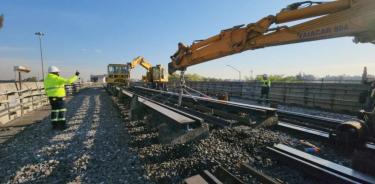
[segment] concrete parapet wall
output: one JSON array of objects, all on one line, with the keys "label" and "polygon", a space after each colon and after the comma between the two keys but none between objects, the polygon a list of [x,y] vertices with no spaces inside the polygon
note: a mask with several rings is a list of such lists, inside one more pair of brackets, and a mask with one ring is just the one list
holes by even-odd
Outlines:
[{"label": "concrete parapet wall", "polygon": [[44,93],[44,87],[42,82],[26,82],[22,84],[22,91],[18,83],[17,84],[13,83],[0,83],[0,126],[4,125],[10,121],[30,112],[48,103],[48,101]]},{"label": "concrete parapet wall", "polygon": [[[22,90],[20,90],[19,84],[11,83],[0,83],[0,127],[11,121],[45,105],[48,104],[48,99],[45,94],[43,82],[23,82],[22,85]],[[79,92],[82,89],[90,86],[92,83],[74,83],[76,84],[66,86],[67,95],[69,96]]]},{"label": "concrete parapet wall", "polygon": [[[18,81],[15,85],[15,83],[0,83],[0,94],[7,92],[14,91],[18,91],[20,87]],[[43,88],[44,86],[43,82],[23,82],[22,85],[22,89],[35,89],[39,87],[39,88]]]},{"label": "concrete parapet wall", "polygon": [[[305,107],[318,108],[330,111],[356,113],[363,107],[358,101],[361,92],[368,90],[368,86],[362,84],[332,83],[295,83],[273,82],[270,91],[270,100],[276,103],[296,105]],[[207,94],[211,95],[215,95],[226,91],[231,97],[237,97],[246,99],[259,100],[261,88],[260,83],[252,81],[253,82],[187,82],[188,86]],[[174,91],[178,85],[177,83],[170,83],[169,88]]]}]

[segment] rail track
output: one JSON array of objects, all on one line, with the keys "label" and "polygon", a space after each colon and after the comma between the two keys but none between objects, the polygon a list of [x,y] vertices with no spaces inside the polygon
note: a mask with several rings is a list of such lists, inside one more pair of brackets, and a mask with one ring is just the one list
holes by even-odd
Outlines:
[{"label": "rail track", "polygon": [[[203,121],[213,127],[220,128],[225,128],[243,124],[255,127],[266,127],[274,125],[275,117],[277,122],[276,110],[278,115],[278,127],[290,129],[304,134],[306,133],[326,139],[330,139],[336,127],[343,122],[339,120],[285,111],[278,111],[275,109],[230,102],[225,102],[213,99],[184,95],[184,104],[180,107],[176,106],[177,102],[177,94],[169,92],[161,91],[140,87],[135,87],[129,90],[125,90],[117,88],[115,93],[124,95],[128,98],[127,103],[131,103],[131,99],[135,96],[151,103],[156,103],[159,107],[153,109],[162,114],[160,106],[175,113],[197,120],[200,125]],[[338,183],[375,183],[375,178],[373,177],[318,157],[303,152],[283,144],[268,145],[265,149],[281,164],[293,167],[297,166],[305,173],[321,182],[331,181]],[[184,183],[248,183],[243,179],[243,175],[249,176],[259,182],[268,183],[280,183],[280,180],[264,173],[246,163],[237,163],[239,171],[227,170],[218,160],[210,164],[199,164],[200,171],[193,169],[192,176],[185,179]],[[189,131],[195,128],[194,125],[190,125],[182,127],[183,131]],[[366,147],[370,149],[375,147],[373,144],[367,142]],[[232,140],[227,143],[232,144]]]},{"label": "rail track", "polygon": [[327,131],[335,130],[338,125],[343,123],[344,121],[342,120],[330,118],[319,116],[311,115],[307,114],[288,111],[281,110],[277,110],[278,118],[279,116],[279,121],[288,122],[298,125],[313,128],[318,130]]},{"label": "rail track", "polygon": [[[227,102],[209,98],[188,95],[184,95],[184,107],[176,107],[178,100],[178,94],[176,93],[157,90],[141,87],[134,87],[132,90],[137,93],[158,100],[162,103],[172,106],[204,118],[207,122],[222,127],[229,127],[238,124],[247,124],[263,126],[271,126],[276,124],[281,128],[292,130],[303,135],[312,136],[332,141],[343,140],[340,144],[355,144],[358,142],[350,140],[361,139],[365,129],[359,129],[358,135],[352,135],[348,138],[341,138],[349,135],[343,135],[337,132],[339,125],[349,123],[349,126],[356,121],[346,122],[342,120],[294,112],[260,106],[231,102]],[[370,148],[374,147],[368,145],[373,145],[374,140],[373,136],[368,136],[369,141],[367,145]],[[357,125],[353,125],[355,128]]]},{"label": "rail track", "polygon": [[[345,121],[341,120],[306,114],[278,110],[279,119],[278,126],[280,128],[290,130],[300,134],[301,135],[307,135],[315,137],[324,140],[332,142],[340,142],[336,136],[337,127],[341,124],[345,123]],[[375,152],[374,138],[371,135],[361,148],[366,149],[372,152]]]}]

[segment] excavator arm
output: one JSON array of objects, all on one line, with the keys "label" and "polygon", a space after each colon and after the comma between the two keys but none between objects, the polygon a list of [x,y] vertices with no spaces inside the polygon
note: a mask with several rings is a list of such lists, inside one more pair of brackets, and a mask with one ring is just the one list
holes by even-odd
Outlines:
[{"label": "excavator arm", "polygon": [[[375,43],[375,0],[337,0],[328,2],[318,2],[306,1],[292,4],[282,10],[276,15],[271,15],[264,18],[255,23],[244,25],[240,25],[229,29],[223,30],[219,34],[204,40],[195,41],[191,46],[186,46],[180,42],[178,45],[178,50],[171,56],[172,62],[169,63],[168,68],[170,75],[177,70],[185,70],[187,67],[219,58],[249,50],[253,50],[273,46],[334,38],[339,37],[354,37],[354,43]],[[309,20],[293,26],[283,26],[271,28],[270,26],[305,19]]]},{"label": "excavator arm", "polygon": [[137,57],[130,62],[129,61],[128,65],[130,69],[134,69],[137,65],[140,65],[148,71],[152,68],[152,65],[146,60],[141,56],[139,56]]}]

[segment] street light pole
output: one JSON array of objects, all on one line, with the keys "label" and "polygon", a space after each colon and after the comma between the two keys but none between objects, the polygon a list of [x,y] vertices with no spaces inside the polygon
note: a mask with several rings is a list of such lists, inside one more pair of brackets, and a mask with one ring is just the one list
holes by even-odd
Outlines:
[{"label": "street light pole", "polygon": [[43,58],[42,43],[42,36],[44,36],[44,33],[40,32],[36,32],[35,35],[37,35],[39,37],[40,49],[41,64],[42,66],[42,78],[44,82],[44,63]]},{"label": "street light pole", "polygon": [[234,67],[230,65],[225,65],[233,69],[239,73],[239,81],[241,81],[241,71]]}]

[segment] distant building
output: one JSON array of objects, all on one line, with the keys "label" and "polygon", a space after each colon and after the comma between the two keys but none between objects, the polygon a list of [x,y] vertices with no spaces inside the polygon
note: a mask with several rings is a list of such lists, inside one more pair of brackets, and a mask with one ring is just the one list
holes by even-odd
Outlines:
[{"label": "distant building", "polygon": [[90,82],[101,82],[99,83],[103,82],[104,84],[106,76],[107,75],[90,75]]}]

